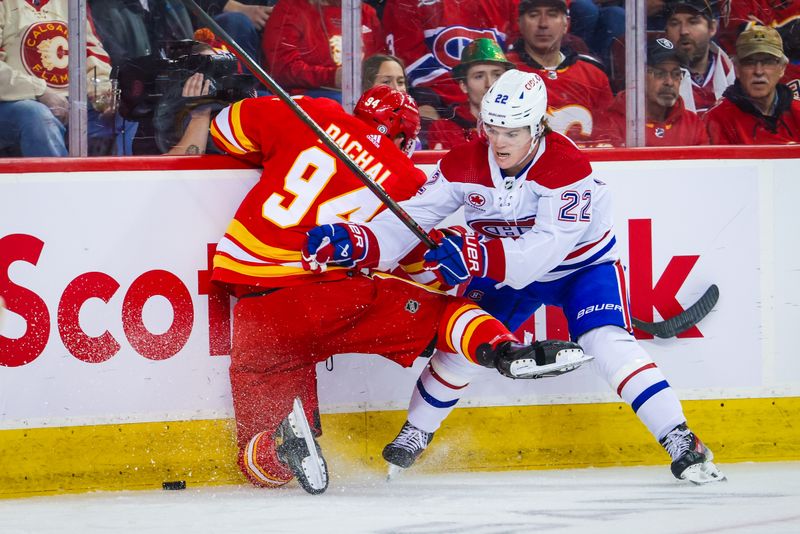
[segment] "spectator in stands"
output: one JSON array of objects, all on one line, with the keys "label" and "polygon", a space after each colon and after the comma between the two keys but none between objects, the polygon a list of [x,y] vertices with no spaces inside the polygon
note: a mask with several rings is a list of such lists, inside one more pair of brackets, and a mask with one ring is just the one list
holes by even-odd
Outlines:
[{"label": "spectator in stands", "polygon": [[467,102],[451,106],[445,117],[431,123],[425,135],[427,149],[449,149],[477,137],[477,121],[480,111],[481,100],[493,83],[507,70],[514,68],[513,64],[507,60],[500,47],[494,39],[480,38],[473,41],[463,50],[460,63],[452,69],[452,75],[458,82],[461,89],[467,96]]},{"label": "spectator in stands", "polygon": [[[313,96],[324,96],[341,101],[342,47],[341,0],[280,0],[266,24],[262,44],[262,49],[266,63],[275,81],[292,94],[305,94]],[[365,57],[385,51],[385,43],[381,26],[374,9],[365,3],[361,5],[363,52]]]},{"label": "spectator in stands", "polygon": [[610,46],[614,38],[624,37],[625,31],[625,18],[624,1],[618,0],[572,0],[568,3],[570,19],[570,33],[578,36],[586,43],[595,57],[601,58],[604,63],[608,62]]},{"label": "spectator in stands", "polygon": [[[800,15],[792,20],[776,28],[781,35],[784,46],[784,54],[790,59],[780,83],[787,85],[792,91],[795,100],[800,100]],[[796,7],[800,10],[800,2],[795,2]]]},{"label": "spectator in stands", "polygon": [[197,2],[242,48],[254,61],[261,63],[261,48],[262,32],[273,10],[273,7],[277,0],[201,0]]},{"label": "spectator in stands", "polygon": [[192,39],[194,31],[190,15],[180,0],[151,0],[144,2],[137,0],[88,0],[97,33],[110,57],[112,65],[116,67],[122,64],[125,60],[149,55],[160,51],[163,41],[174,41],[186,39]]},{"label": "spectator in stands", "polygon": [[408,67],[408,80],[410,91],[420,106],[430,105],[443,111],[449,106],[465,102],[466,98],[458,83],[452,78],[450,71],[460,60],[461,52],[466,45],[477,38],[491,38],[498,42],[504,51],[517,34],[516,7],[518,0],[487,0],[475,1],[453,0],[426,1],[412,0],[393,0],[386,3],[382,19],[387,35],[390,52],[403,60]]},{"label": "spectator in stands", "polygon": [[734,62],[736,75],[735,83],[725,91],[723,99],[704,116],[712,144],[787,144],[800,143],[800,101],[794,100],[790,89],[779,82],[784,73],[788,60],[783,51],[783,43],[779,32],[773,28],[762,26],[755,26],[739,34],[736,43],[736,54]]},{"label": "spectator in stands", "polygon": [[602,112],[608,109],[613,99],[609,81],[599,62],[591,57],[578,54],[570,47],[564,45],[563,40],[569,25],[568,7],[565,0],[521,0],[519,4],[519,24],[521,36],[506,57],[522,71],[537,73],[544,80],[547,90],[548,110],[547,115],[549,126],[555,131],[566,135],[581,145],[591,145],[594,140],[596,127],[602,119]]},{"label": "spectator in stands", "polygon": [[[65,134],[68,121],[68,56],[67,0],[55,0],[48,2],[33,2],[22,0],[7,0],[0,3],[0,149],[24,156],[66,156]],[[106,111],[110,101],[110,61],[91,24],[87,22],[87,84],[89,103],[89,137],[97,130],[101,112]]]},{"label": "spectator in stands", "polygon": [[[645,84],[645,146],[663,146],[704,145],[710,143],[703,121],[693,112],[686,110],[679,92],[680,83],[685,73],[681,68],[675,46],[667,38],[658,38],[647,45],[647,68]],[[615,146],[625,146],[626,122],[626,100],[624,91],[618,94],[608,114],[609,142]]]},{"label": "spectator in stands", "polygon": [[364,60],[362,64],[362,93],[377,85],[387,85],[396,90],[403,92],[407,92],[405,67],[400,59],[392,55],[380,54],[375,54]]},{"label": "spectator in stands", "polygon": [[686,108],[701,115],[709,109],[722,95],[726,88],[734,82],[735,78],[732,62],[725,52],[711,40],[717,34],[716,3],[708,0],[672,0],[666,7],[668,15],[666,26],[666,37],[676,46],[681,63],[687,67],[690,73],[690,79],[680,89]]},{"label": "spectator in stands", "polygon": [[[139,0],[88,0],[96,30],[110,57],[112,66],[118,68],[128,60],[159,53],[164,47],[164,42],[192,39],[194,31],[190,15],[180,0],[150,0],[144,3]],[[115,125],[120,145],[115,153],[128,155],[133,154],[142,155],[157,154],[161,152],[156,143],[153,125],[149,119],[142,119],[137,121],[125,120],[118,116]]]}]

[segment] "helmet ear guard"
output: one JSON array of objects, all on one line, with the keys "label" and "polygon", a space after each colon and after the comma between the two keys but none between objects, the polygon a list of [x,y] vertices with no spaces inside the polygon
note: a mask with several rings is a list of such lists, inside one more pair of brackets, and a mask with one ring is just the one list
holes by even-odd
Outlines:
[{"label": "helmet ear guard", "polygon": [[538,139],[544,131],[545,127],[544,119],[547,108],[547,97],[546,88],[539,74],[524,72],[517,70],[510,70],[501,75],[483,97],[481,106],[480,121],[484,127],[488,125],[509,128],[515,128],[528,127],[533,138]]},{"label": "helmet ear guard", "polygon": [[410,157],[414,150],[417,136],[420,130],[421,124],[418,108],[414,99],[406,93],[391,88],[385,85],[378,85],[364,92],[355,106],[353,114],[366,123],[375,127],[377,131],[394,141],[398,138],[403,138],[401,149]]}]

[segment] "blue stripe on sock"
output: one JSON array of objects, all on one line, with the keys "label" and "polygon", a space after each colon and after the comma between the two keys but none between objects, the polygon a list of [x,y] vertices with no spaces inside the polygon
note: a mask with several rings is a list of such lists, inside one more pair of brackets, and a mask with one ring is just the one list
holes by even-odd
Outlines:
[{"label": "blue stripe on sock", "polygon": [[665,389],[670,387],[667,381],[665,380],[652,385],[646,389],[640,394],[636,398],[631,405],[634,412],[637,412],[640,407],[648,400],[656,394],[661,391]]},{"label": "blue stripe on sock", "polygon": [[416,385],[419,392],[425,401],[429,404],[437,408],[449,408],[453,406],[457,403],[459,399],[455,399],[451,401],[441,401],[432,396],[425,390],[421,380],[419,378]]}]

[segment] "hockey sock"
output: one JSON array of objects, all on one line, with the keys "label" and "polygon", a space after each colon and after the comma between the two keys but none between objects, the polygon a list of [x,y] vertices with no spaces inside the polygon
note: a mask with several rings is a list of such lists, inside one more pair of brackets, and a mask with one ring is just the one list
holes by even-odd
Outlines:
[{"label": "hockey sock", "polygon": [[415,385],[410,402],[408,416],[408,421],[416,427],[427,432],[434,432],[440,427],[441,423],[451,412],[474,376],[490,370],[470,363],[459,355],[437,351],[421,374]]},{"label": "hockey sock", "polygon": [[518,341],[502,323],[473,303],[461,299],[457,299],[447,306],[440,322],[437,337],[437,349],[442,351],[461,355],[473,364],[477,365],[476,352],[478,347],[486,342],[494,348],[502,341]]},{"label": "hockey sock", "polygon": [[251,438],[245,447],[239,450],[239,466],[250,482],[259,487],[275,487],[283,485],[295,477],[289,468],[278,460],[276,453],[273,439],[265,432],[260,432]]},{"label": "hockey sock", "polygon": [[672,428],[686,421],[680,402],[661,371],[647,354],[635,338],[619,327],[605,326],[590,331],[580,337],[579,342],[587,354],[595,356],[595,367],[620,397],[629,404],[635,413],[656,439],[661,440]]}]

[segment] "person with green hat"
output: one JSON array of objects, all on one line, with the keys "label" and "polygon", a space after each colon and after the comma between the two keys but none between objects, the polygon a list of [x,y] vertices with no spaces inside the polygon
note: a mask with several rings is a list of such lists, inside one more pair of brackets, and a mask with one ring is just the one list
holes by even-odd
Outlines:
[{"label": "person with green hat", "polygon": [[737,39],[734,61],[736,82],[725,90],[722,98],[704,117],[712,144],[800,144],[800,101],[794,100],[791,88],[778,82],[784,74],[788,60],[784,52],[781,34],[774,28],[757,25],[742,32]]},{"label": "person with green hat", "polygon": [[452,75],[467,96],[467,102],[452,106],[443,118],[432,122],[427,131],[427,147],[431,149],[448,149],[468,141],[477,135],[477,117],[479,116],[481,100],[493,83],[505,72],[515,66],[507,60],[499,45],[495,40],[487,38],[479,38],[472,41],[462,52],[460,62],[452,69]]}]

